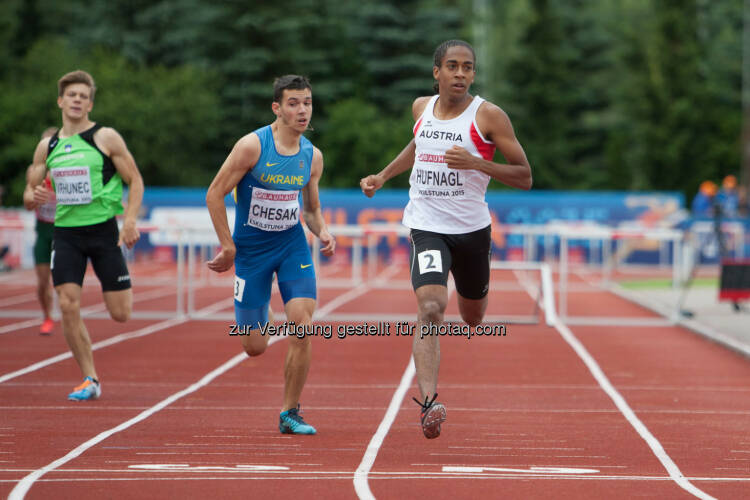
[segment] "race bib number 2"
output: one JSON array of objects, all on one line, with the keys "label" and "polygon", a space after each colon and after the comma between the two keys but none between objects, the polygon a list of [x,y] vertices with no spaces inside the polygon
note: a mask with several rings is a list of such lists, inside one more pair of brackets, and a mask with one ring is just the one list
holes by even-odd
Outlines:
[{"label": "race bib number 2", "polygon": [[88,166],[79,166],[77,167],[60,167],[52,169],[51,173],[54,183],[57,203],[64,205],[78,205],[91,203],[92,199],[92,195],[90,171]]},{"label": "race bib number 2", "polygon": [[423,274],[433,272],[443,272],[441,255],[439,250],[424,250],[417,255],[418,259],[419,269],[420,274]]}]

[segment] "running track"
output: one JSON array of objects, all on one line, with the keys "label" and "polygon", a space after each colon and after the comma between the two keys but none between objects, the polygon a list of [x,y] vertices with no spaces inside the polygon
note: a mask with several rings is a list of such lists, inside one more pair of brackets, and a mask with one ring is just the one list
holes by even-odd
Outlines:
[{"label": "running track", "polygon": [[[326,317],[348,316],[352,325],[381,318],[414,316],[415,306],[404,268],[390,267],[379,270],[389,288],[320,287],[319,296],[320,323],[332,325],[333,339],[313,338],[313,363],[302,401],[306,419],[318,428],[318,436],[281,436],[276,429],[281,398],[284,340],[273,343],[262,357],[246,358],[224,320],[134,319],[124,325],[93,317],[85,320],[96,346],[95,359],[103,384],[103,398],[91,403],[69,403],[64,397],[81,379],[58,328],[52,337],[38,336],[32,273],[0,275],[0,389],[0,495],[15,498],[148,498],[180,497],[304,498],[553,498],[562,499],[637,498],[749,498],[750,490],[750,360],[676,327],[506,325],[506,337],[443,337],[439,393],[449,412],[440,439],[425,440],[419,427],[409,337],[392,336],[335,338],[340,322],[328,323]],[[135,268],[135,310],[169,310],[175,303],[172,269],[141,263]],[[568,299],[571,314],[648,316],[649,312],[578,279]],[[511,275],[494,271],[489,315],[526,313],[531,306],[525,292],[502,286]],[[207,313],[232,313],[231,286],[212,283],[198,290],[195,307]],[[95,280],[84,285],[83,307],[92,314],[103,310]],[[348,270],[331,264],[320,271],[321,282],[345,275]],[[448,314],[458,313],[453,296]],[[278,298],[273,297],[274,310],[282,310]]]}]

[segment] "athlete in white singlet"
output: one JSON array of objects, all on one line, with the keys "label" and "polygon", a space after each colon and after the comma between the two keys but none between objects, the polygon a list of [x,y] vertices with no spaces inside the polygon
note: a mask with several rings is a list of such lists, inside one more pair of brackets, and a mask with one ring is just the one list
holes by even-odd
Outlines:
[{"label": "athlete in white singlet", "polygon": [[[413,342],[413,353],[420,394],[422,432],[428,438],[438,437],[446,417],[445,405],[436,401],[440,354],[438,335],[420,335],[421,331],[442,324],[448,299],[447,284],[448,272],[453,273],[461,318],[472,327],[481,323],[487,306],[490,266],[490,216],[484,197],[490,178],[512,187],[528,190],[532,185],[531,169],[506,113],[496,105],[468,93],[475,76],[475,55],[472,47],[464,41],[450,39],[435,50],[433,71],[437,95],[417,98],[412,107],[415,122],[413,139],[391,163],[380,172],[362,179],[360,185],[365,195],[371,197],[389,179],[411,168],[409,202],[404,211],[403,223],[411,229],[411,277],[418,304],[417,328]],[[493,162],[495,148],[501,152],[507,163]]]}]

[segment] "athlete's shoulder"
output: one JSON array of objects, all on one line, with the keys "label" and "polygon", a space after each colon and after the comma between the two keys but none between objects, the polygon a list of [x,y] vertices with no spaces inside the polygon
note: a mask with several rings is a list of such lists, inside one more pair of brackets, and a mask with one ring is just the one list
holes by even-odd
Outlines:
[{"label": "athlete's shoulder", "polygon": [[93,136],[98,143],[102,143],[106,145],[110,145],[121,141],[124,142],[124,140],[117,130],[111,127],[105,126],[99,126],[94,132]]},{"label": "athlete's shoulder", "polygon": [[[49,152],[50,146],[50,142],[53,137],[45,137],[40,140],[35,149],[33,159],[33,163],[44,163],[46,160]],[[58,134],[54,134],[55,139],[55,143],[58,142],[57,135]],[[56,144],[52,144],[53,147]]]},{"label": "athlete's shoulder", "polygon": [[476,122],[479,129],[490,141],[503,136],[513,135],[513,128],[509,117],[505,111],[497,105],[485,100],[479,107],[476,114]]},{"label": "athlete's shoulder", "polygon": [[260,150],[261,146],[261,140],[256,130],[252,132],[248,133],[238,139],[236,143],[236,147],[240,149],[247,150]]},{"label": "athlete's shoulder", "polygon": [[117,130],[111,127],[102,126],[95,129],[92,137],[97,147],[106,155],[111,157],[127,153],[127,146],[124,139]]},{"label": "athlete's shoulder", "polygon": [[479,106],[477,110],[477,117],[481,116],[490,120],[509,120],[507,113],[499,106],[487,100],[483,100]]},{"label": "athlete's shoulder", "polygon": [[428,103],[433,96],[422,96],[415,99],[412,106],[412,112],[415,120],[422,115]]},{"label": "athlete's shoulder", "polygon": [[323,158],[323,154],[321,150],[315,146],[311,144],[312,150],[312,156],[313,162],[317,161],[321,161]]}]

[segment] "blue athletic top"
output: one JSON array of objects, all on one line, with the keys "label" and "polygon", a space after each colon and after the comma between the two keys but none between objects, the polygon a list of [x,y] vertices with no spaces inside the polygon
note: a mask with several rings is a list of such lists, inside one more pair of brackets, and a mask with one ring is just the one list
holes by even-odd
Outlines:
[{"label": "blue athletic top", "polygon": [[309,182],[313,152],[313,144],[306,138],[301,135],[299,152],[290,156],[280,155],[275,146],[271,126],[267,125],[253,132],[260,138],[261,153],[256,164],[241,180],[235,188],[236,214],[233,238],[236,244],[258,243],[282,235],[289,235],[302,230],[300,222],[300,190]]}]

